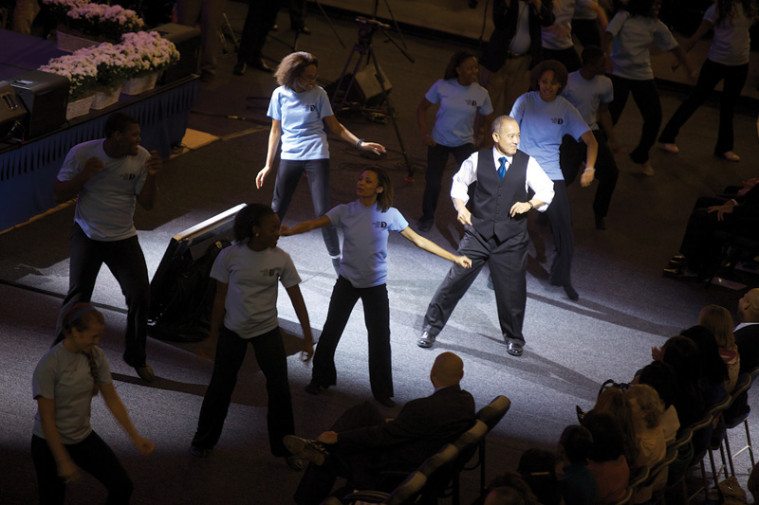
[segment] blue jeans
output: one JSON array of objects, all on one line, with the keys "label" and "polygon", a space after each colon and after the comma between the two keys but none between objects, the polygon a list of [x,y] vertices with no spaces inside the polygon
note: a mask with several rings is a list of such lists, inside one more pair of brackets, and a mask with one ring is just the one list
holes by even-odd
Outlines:
[{"label": "blue jeans", "polygon": [[215,446],[220,437],[236,383],[239,370],[244,360],[248,343],[253,346],[257,362],[266,379],[268,402],[267,420],[270,449],[274,456],[285,456],[290,455],[282,443],[283,436],[295,433],[291,398],[288,380],[286,355],[279,328],[250,339],[244,339],[225,327],[222,327],[218,339],[212,377],[204,398],[200,412],[197,430],[192,442],[195,447],[209,449]]},{"label": "blue jeans", "polygon": [[[306,173],[310,189],[315,216],[319,217],[325,214],[329,209],[329,159],[318,159],[316,160],[281,160],[278,168],[272,200],[272,208],[282,220],[286,213],[301,176]],[[322,227],[323,240],[331,257],[340,256],[340,246],[337,232],[334,226]]]},{"label": "blue jeans", "polygon": [[[128,504],[133,490],[133,483],[109,446],[93,431],[83,440],[75,444],[67,444],[66,449],[74,463],[80,468],[93,476],[107,488],[108,493],[107,504]],[[39,496],[41,505],[62,505],[65,500],[66,485],[57,473],[57,465],[46,440],[33,434],[31,444],[31,453],[36,473]]]}]

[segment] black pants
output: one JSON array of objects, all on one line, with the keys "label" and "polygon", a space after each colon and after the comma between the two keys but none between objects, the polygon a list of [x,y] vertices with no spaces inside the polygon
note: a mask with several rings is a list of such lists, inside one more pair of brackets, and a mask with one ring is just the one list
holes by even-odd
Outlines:
[{"label": "black pants", "polygon": [[550,60],[556,60],[563,64],[570,73],[580,69],[581,65],[581,60],[574,47],[570,47],[562,50],[557,50],[542,48],[541,53],[541,61]]},{"label": "black pants", "polygon": [[256,59],[261,57],[263,47],[265,43],[267,34],[275,24],[277,15],[283,0],[249,0],[247,14],[245,20],[238,53],[238,62],[244,62],[248,63]]},{"label": "black pants", "polygon": [[[128,504],[133,491],[133,483],[109,446],[93,431],[81,442],[64,446],[73,461],[80,469],[89,473],[105,486],[108,492],[107,504]],[[56,462],[46,440],[33,434],[31,442],[31,452],[37,478],[39,496],[41,505],[62,505],[65,500],[66,485],[58,475]]]},{"label": "black pants", "polygon": [[135,367],[144,366],[146,359],[146,344],[150,289],[146,264],[137,236],[118,241],[108,242],[89,239],[76,223],[71,234],[70,253],[70,281],[68,293],[64,300],[58,324],[58,336],[62,330],[62,316],[77,302],[89,302],[102,264],[106,264],[118,282],[125,297],[128,310],[123,359],[129,365]]},{"label": "black pants", "polygon": [[288,5],[291,30],[299,30],[305,27],[306,4],[306,0],[289,0]]},{"label": "black pants", "polygon": [[545,212],[550,223],[555,249],[555,255],[551,266],[550,279],[551,284],[564,286],[571,285],[571,267],[573,255],[573,238],[571,208],[569,202],[565,181],[561,180],[553,180],[554,186],[554,198]]},{"label": "black pants", "polygon": [[237,379],[238,373],[244,359],[248,343],[254,347],[256,360],[265,377],[268,397],[268,406],[267,419],[270,449],[274,456],[285,456],[289,454],[281,439],[286,435],[294,433],[294,422],[288,378],[286,355],[279,328],[250,339],[243,339],[229,329],[223,327],[219,334],[212,377],[204,398],[200,412],[197,430],[192,442],[193,446],[200,448],[212,448],[219,440]]},{"label": "black pants", "polygon": [[421,221],[430,221],[434,220],[435,212],[441,189],[441,184],[444,171],[450,155],[452,154],[459,167],[475,150],[475,146],[471,143],[467,143],[459,146],[453,147],[436,144],[427,148],[427,170],[425,174],[425,189],[423,197],[422,214]]},{"label": "black pants", "polygon": [[687,99],[681,104],[667,124],[659,137],[659,141],[663,143],[674,143],[680,129],[698,108],[707,100],[717,84],[724,79],[723,89],[720,101],[720,113],[718,135],[713,154],[719,156],[734,149],[734,135],[733,122],[734,110],[737,100],[746,81],[748,73],[748,64],[733,66],[722,65],[707,59],[700,70],[698,80]]},{"label": "black pants", "polygon": [[572,25],[572,32],[584,47],[593,46],[601,47],[601,33],[597,19],[573,19],[571,23]]},{"label": "black pants", "polygon": [[639,165],[648,161],[651,148],[655,143],[662,120],[662,109],[657,89],[654,80],[633,80],[611,75],[613,85],[614,99],[609,105],[609,110],[614,124],[616,124],[623,111],[630,93],[632,93],[633,99],[641,114],[643,121],[640,140],[638,144],[630,154],[631,160]]},{"label": "black pants", "polygon": [[[367,489],[376,489],[377,475],[381,469],[380,463],[375,460],[371,450],[349,453],[342,452],[338,446],[327,446],[330,454],[323,465],[310,464],[302,477],[294,496],[295,503],[299,505],[318,505],[329,495],[338,476],[348,478],[350,488]],[[367,402],[348,408],[330,428],[331,431],[340,432],[364,427],[381,425],[385,422],[385,418],[374,405]]]},{"label": "black pants", "polygon": [[371,390],[375,398],[384,399],[394,396],[392,377],[389,315],[389,302],[386,284],[365,288],[356,288],[341,275],[337,280],[332,292],[327,317],[314,356],[311,382],[323,386],[335,385],[337,376],[334,360],[336,349],[352,310],[359,298],[362,300],[366,327],[368,334],[368,355]]},{"label": "black pants", "polygon": [[525,272],[528,238],[526,230],[502,242],[495,237],[486,238],[481,235],[471,226],[467,226],[464,237],[459,245],[457,255],[465,255],[472,260],[472,267],[468,269],[455,264],[451,267],[429,304],[424,319],[424,326],[431,335],[436,335],[442,330],[457,304],[472,284],[487,261],[489,265],[494,287],[497,309],[501,332],[504,339],[524,343],[524,339],[522,331],[526,301],[526,283]]},{"label": "black pants", "polygon": [[[613,153],[609,147],[607,138],[602,130],[592,130],[598,144],[598,154],[595,167],[595,179],[599,181],[593,204],[594,213],[596,217],[606,217],[618,178],[619,171]],[[570,185],[576,178],[585,160],[587,150],[585,142],[578,142],[568,135],[563,138],[560,152],[562,172],[565,178],[566,187]]]}]

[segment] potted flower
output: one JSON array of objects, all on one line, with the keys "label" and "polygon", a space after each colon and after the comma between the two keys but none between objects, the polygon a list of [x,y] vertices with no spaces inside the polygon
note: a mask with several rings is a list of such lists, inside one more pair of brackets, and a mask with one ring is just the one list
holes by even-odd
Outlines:
[{"label": "potted flower", "polygon": [[100,4],[88,3],[80,6],[71,8],[61,20],[61,23],[69,29],[97,40],[105,40],[113,42],[118,42],[124,33],[140,30],[144,28],[144,22],[135,11],[116,5],[111,6]]},{"label": "potted flower", "polygon": [[70,9],[90,3],[90,0],[43,0],[43,4],[47,9],[51,17],[58,20],[63,20]]},{"label": "potted flower", "polygon": [[105,42],[96,46],[78,50],[75,54],[88,59],[97,67],[97,88],[92,106],[95,109],[101,109],[117,102],[123,84],[129,76],[125,55],[119,50],[118,46]]},{"label": "potted flower", "polygon": [[156,32],[143,32],[125,33],[122,37],[122,43],[115,47],[123,54],[125,67],[131,77],[125,84],[122,90],[123,94],[136,95],[154,87],[160,71],[175,63],[179,60],[180,55],[173,43]]},{"label": "potted flower", "polygon": [[55,58],[39,68],[39,70],[63,76],[69,80],[69,99],[67,107],[67,119],[71,119],[89,112],[97,84],[97,67],[92,60],[82,55],[73,54]]}]

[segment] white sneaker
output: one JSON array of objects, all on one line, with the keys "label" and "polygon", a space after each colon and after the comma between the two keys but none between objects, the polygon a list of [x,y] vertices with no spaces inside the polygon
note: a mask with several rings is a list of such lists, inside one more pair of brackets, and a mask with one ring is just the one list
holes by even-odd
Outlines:
[{"label": "white sneaker", "polygon": [[647,161],[641,165],[641,171],[643,175],[650,176],[654,176],[655,172],[650,161]]},{"label": "white sneaker", "polygon": [[679,148],[676,144],[672,143],[658,143],[659,149],[672,154],[677,154],[680,152]]}]

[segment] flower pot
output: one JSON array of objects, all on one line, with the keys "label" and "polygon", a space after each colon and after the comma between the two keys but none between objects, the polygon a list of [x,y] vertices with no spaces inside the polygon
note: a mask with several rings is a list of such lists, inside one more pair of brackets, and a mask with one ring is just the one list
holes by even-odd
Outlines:
[{"label": "flower pot", "polygon": [[67,105],[66,114],[66,120],[70,120],[75,118],[81,116],[88,114],[91,108],[92,103],[95,95],[89,95],[72,101],[70,100]]},{"label": "flower pot", "polygon": [[122,86],[120,85],[116,87],[100,90],[95,93],[91,107],[91,109],[98,110],[103,109],[118,102],[118,101]]},{"label": "flower pot", "polygon": [[94,46],[99,44],[99,41],[90,39],[83,36],[81,34],[70,32],[59,27],[56,31],[56,38],[57,48],[62,51],[73,52],[82,48]]},{"label": "flower pot", "polygon": [[158,72],[153,72],[128,79],[124,84],[122,88],[121,93],[125,95],[138,95],[155,88],[158,77]]}]

